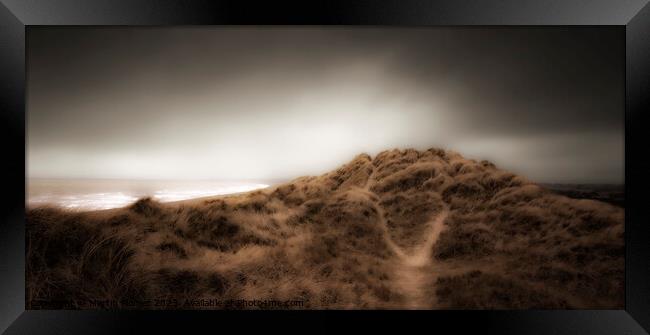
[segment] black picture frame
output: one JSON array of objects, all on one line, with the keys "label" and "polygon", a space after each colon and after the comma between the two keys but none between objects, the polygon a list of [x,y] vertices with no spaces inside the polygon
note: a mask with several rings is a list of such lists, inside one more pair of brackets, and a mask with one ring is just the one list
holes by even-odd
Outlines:
[{"label": "black picture frame", "polygon": [[[443,1],[395,0],[378,2],[364,1],[306,1],[294,3],[285,2],[149,0],[0,0],[0,122],[2,139],[3,197],[0,224],[0,330],[8,334],[50,334],[131,333],[150,332],[155,329],[167,332],[188,331],[199,326],[211,331],[226,331],[225,322],[235,327],[229,331],[267,331],[272,330],[310,332],[349,330],[345,322],[366,332],[375,330],[404,331],[417,326],[424,331],[448,329],[454,332],[492,332],[500,334],[648,334],[650,327],[650,224],[645,206],[646,191],[650,186],[650,164],[646,162],[645,129],[648,125],[650,108],[650,7],[647,0],[545,0],[451,0]],[[625,170],[626,195],[626,301],[624,310],[438,311],[280,311],[271,312],[245,311],[196,312],[184,311],[25,311],[25,238],[24,234],[25,174],[25,69],[26,31],[33,25],[204,25],[236,24],[395,25],[419,26],[452,25],[612,25],[620,27],[626,38]]]}]

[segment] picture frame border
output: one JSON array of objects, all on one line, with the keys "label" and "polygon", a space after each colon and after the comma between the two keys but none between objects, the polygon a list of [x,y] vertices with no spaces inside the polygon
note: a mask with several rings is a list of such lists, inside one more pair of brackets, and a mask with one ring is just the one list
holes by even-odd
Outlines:
[{"label": "picture frame border", "polygon": [[[650,166],[645,143],[650,110],[650,7],[647,0],[596,0],[587,2],[578,0],[495,0],[491,1],[471,0],[422,1],[418,0],[364,1],[314,1],[290,2],[179,0],[65,0],[47,1],[25,0],[0,0],[0,112],[4,153],[2,169],[6,177],[0,223],[0,331],[9,334],[103,334],[147,332],[176,332],[202,328],[223,329],[225,323],[247,331],[273,330],[307,332],[339,331],[345,321],[360,330],[406,331],[411,327],[442,327],[459,332],[483,332],[503,334],[649,334],[650,328],[650,223],[646,202],[650,185]],[[144,26],[200,25],[354,25],[389,26],[618,26],[625,35],[625,282],[625,308],[621,310],[499,310],[482,311],[456,310],[424,311],[68,311],[47,311],[25,310],[25,229],[26,105],[26,38],[31,26],[93,26],[97,25]]]}]

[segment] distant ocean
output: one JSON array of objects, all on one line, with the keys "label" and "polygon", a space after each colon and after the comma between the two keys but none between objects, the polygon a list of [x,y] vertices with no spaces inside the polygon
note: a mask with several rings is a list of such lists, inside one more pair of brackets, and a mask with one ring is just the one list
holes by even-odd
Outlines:
[{"label": "distant ocean", "polygon": [[28,207],[34,207],[46,205],[53,205],[71,209],[90,210],[117,208],[126,206],[136,201],[140,198],[149,196],[161,202],[170,202],[202,197],[231,194],[261,189],[283,181],[228,181],[162,180],[121,180],[99,179],[27,179],[26,202]]}]

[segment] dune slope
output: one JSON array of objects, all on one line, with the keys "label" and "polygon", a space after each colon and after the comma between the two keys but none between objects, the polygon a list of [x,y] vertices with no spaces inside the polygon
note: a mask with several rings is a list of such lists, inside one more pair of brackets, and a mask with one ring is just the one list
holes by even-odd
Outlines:
[{"label": "dune slope", "polygon": [[[124,209],[81,213],[52,208],[35,208],[27,211],[27,308],[143,308],[147,309],[246,308],[311,308],[320,309],[429,308],[498,309],[539,308],[622,308],[624,293],[624,209],[600,201],[571,199],[554,193],[513,174],[498,169],[490,162],[469,160],[456,153],[437,149],[385,151],[373,158],[363,154],[336,170],[318,177],[304,177],[268,189],[237,195],[166,204],[143,199]],[[256,300],[281,301],[273,305],[203,304],[205,298],[219,301]]]}]

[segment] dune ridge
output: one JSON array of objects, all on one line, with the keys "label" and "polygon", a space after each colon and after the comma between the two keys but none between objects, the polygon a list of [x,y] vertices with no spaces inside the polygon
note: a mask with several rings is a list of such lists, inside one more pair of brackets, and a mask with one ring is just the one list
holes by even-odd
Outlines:
[{"label": "dune ridge", "polygon": [[[469,160],[454,152],[434,148],[427,150],[387,150],[374,157],[362,153],[348,163],[324,175],[298,178],[287,183],[249,193],[165,204],[143,198],[127,208],[81,213],[46,207],[27,210],[27,308],[106,308],[88,301],[112,301],[113,308],[178,309],[213,308],[261,308],[257,306],[200,306],[184,303],[198,299],[264,299],[302,303],[262,308],[358,309],[435,309],[622,308],[624,296],[624,209],[603,202],[567,198],[497,167],[492,162]],[[151,306],[145,301],[166,302]]]}]

